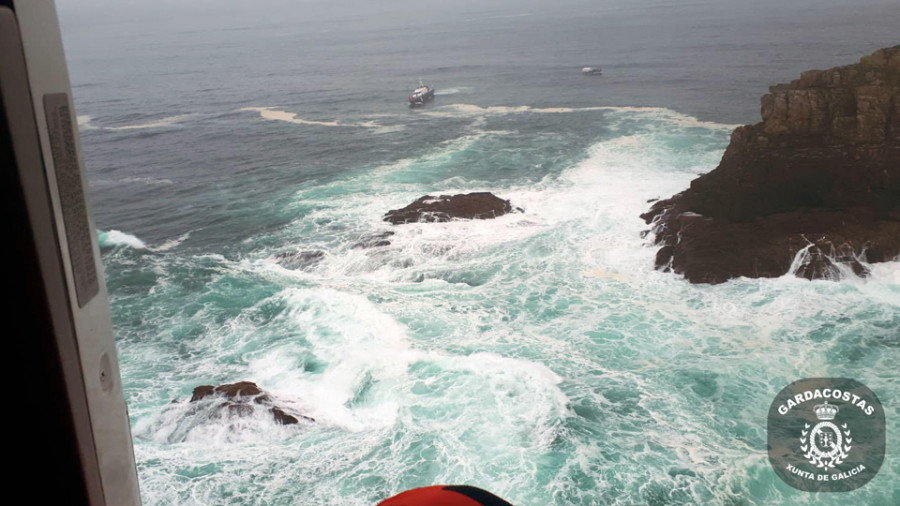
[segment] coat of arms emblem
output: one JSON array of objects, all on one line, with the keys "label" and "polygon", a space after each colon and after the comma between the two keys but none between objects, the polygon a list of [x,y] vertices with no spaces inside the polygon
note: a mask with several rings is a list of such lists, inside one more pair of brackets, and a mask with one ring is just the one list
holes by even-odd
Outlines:
[{"label": "coat of arms emblem", "polygon": [[876,475],[884,460],[886,441],[886,430],[884,410],[875,393],[859,381],[848,378],[807,378],[792,382],[778,393],[770,406],[767,422],[767,445],[769,460],[777,476],[791,487],[808,492],[842,492],[854,490],[866,484]]},{"label": "coat of arms emblem", "polygon": [[826,403],[814,406],[814,412],[820,421],[810,430],[810,424],[806,423],[801,433],[801,444],[800,448],[808,462],[825,471],[843,463],[852,448],[851,432],[846,422],[839,426],[832,421],[840,410],[837,406]]}]

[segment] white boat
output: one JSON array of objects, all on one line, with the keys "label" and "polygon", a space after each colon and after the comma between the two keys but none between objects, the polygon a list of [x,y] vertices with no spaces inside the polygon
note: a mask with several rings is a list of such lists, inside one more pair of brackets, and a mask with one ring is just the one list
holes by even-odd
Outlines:
[{"label": "white boat", "polygon": [[603,70],[599,67],[583,67],[582,70],[582,74],[585,75],[601,75]]},{"label": "white boat", "polygon": [[420,78],[419,85],[412,93],[409,97],[409,103],[410,107],[416,107],[421,105],[434,99],[435,89],[424,84]]}]

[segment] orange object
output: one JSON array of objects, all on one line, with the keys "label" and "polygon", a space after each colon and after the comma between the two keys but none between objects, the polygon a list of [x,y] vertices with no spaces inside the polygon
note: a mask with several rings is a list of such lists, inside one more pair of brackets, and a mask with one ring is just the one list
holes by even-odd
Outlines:
[{"label": "orange object", "polygon": [[479,488],[465,485],[436,485],[409,490],[384,500],[377,506],[512,506],[510,503],[489,492]]}]

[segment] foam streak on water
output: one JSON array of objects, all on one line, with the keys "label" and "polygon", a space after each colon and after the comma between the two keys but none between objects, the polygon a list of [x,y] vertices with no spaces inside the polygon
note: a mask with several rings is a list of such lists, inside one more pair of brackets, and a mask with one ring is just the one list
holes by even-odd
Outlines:
[{"label": "foam streak on water", "polygon": [[[793,278],[740,279],[716,286],[689,285],[681,277],[653,270],[654,249],[639,217],[651,199],[675,194],[717,163],[732,128],[656,108],[545,109],[526,107],[482,107],[459,104],[422,111],[433,120],[468,121],[458,136],[398,161],[350,167],[336,178],[305,183],[293,194],[288,224],[264,229],[225,251],[191,248],[196,232],[148,249],[139,239],[114,231],[102,235],[126,391],[133,423],[142,492],[148,504],[369,504],[404,489],[436,483],[465,483],[485,487],[519,505],[796,503],[812,500],[780,483],[769,467],[765,451],[765,417],[772,398],[784,385],[804,376],[849,376],[864,382],[880,396],[888,414],[889,456],[898,454],[895,368],[900,318],[898,263],[873,266],[872,277],[834,283]],[[315,418],[316,423],[280,427],[262,415],[239,420],[192,416],[186,400],[195,385],[253,379],[288,408]],[[526,211],[491,220],[388,226],[380,216],[422,195],[491,190]],[[853,493],[815,497],[817,504],[890,504],[899,470],[888,462],[873,483]],[[543,117],[581,116],[592,138],[560,155],[552,150],[566,141],[552,123],[531,129],[536,113]],[[320,260],[292,271],[277,263],[278,252],[321,250]],[[353,247],[362,237],[391,230],[390,245],[371,249]],[[297,122],[295,115],[259,107],[263,118]]]}]

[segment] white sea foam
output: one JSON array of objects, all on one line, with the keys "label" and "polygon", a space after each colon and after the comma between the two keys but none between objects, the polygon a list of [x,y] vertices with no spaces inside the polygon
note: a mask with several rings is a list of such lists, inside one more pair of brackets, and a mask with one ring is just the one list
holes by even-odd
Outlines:
[{"label": "white sea foam", "polygon": [[108,231],[98,231],[99,242],[101,247],[107,247],[124,246],[137,249],[146,249],[146,244],[136,236],[116,230],[110,230]]},{"label": "white sea foam", "polygon": [[[624,280],[631,269],[652,269],[652,249],[645,247],[638,234],[645,226],[638,218],[648,198],[677,192],[695,176],[698,168],[690,165],[675,174],[664,164],[671,151],[659,150],[654,134],[617,137],[600,143],[590,149],[590,156],[555,179],[524,187],[512,187],[496,192],[515,206],[525,208],[525,213],[513,213],[494,220],[465,220],[446,223],[410,224],[394,228],[389,254],[371,254],[363,249],[349,248],[337,254],[329,255],[313,269],[313,276],[363,276],[386,281],[440,278],[467,265],[477,269],[479,253],[504,244],[521,244],[528,238],[562,227],[566,223],[582,222],[581,231],[569,231],[577,237],[590,230],[587,244],[595,244],[586,253],[583,271],[595,277]],[[422,195],[423,191],[433,194],[496,190],[489,187],[474,187],[459,179],[461,187],[424,189],[419,184],[399,185],[397,174],[415,174],[429,167],[441,167],[455,153],[469,149],[478,142],[495,135],[509,135],[515,132],[490,132],[480,131],[447,142],[419,159],[406,160],[360,175],[357,183],[347,179],[334,183],[342,194],[357,186],[368,191],[341,200],[339,207],[330,200],[318,201],[301,191],[303,202],[322,208],[306,216],[304,223],[359,222],[378,230],[380,217],[386,209],[399,208]],[[595,255],[628,262],[625,266],[598,262]],[[718,155],[712,151],[705,163],[714,164]],[[597,272],[614,273],[598,277]]]},{"label": "white sea foam", "polygon": [[288,122],[294,124],[318,126],[331,127],[341,127],[362,128],[371,129],[373,134],[383,134],[397,132],[403,130],[406,126],[401,124],[395,125],[383,125],[373,120],[369,120],[354,122],[341,122],[337,120],[309,120],[297,117],[297,113],[293,113],[276,109],[272,107],[246,107],[238,110],[241,111],[254,111],[259,113],[261,117],[268,120]]},{"label": "white sea foam", "polygon": [[[727,125],[705,124],[661,108],[611,109],[612,115],[644,120],[639,129],[618,128],[611,120],[611,135],[589,146],[582,158],[538,181],[486,183],[453,174],[459,154],[482,149],[498,135],[476,129],[412,158],[346,174],[326,184],[306,187],[296,193],[304,213],[270,242],[328,251],[311,271],[291,271],[254,255],[234,262],[218,254],[189,260],[203,267],[204,296],[188,301],[166,328],[171,354],[141,354],[143,361],[176,370],[153,376],[144,410],[135,410],[138,460],[167,464],[142,466],[141,480],[157,502],[213,502],[226,493],[237,502],[289,502],[298,489],[308,503],[370,504],[372,491],[406,488],[412,483],[461,482],[480,484],[518,504],[587,504],[655,497],[655,490],[671,491],[674,503],[727,503],[768,469],[756,406],[769,406],[773,385],[806,376],[851,374],[859,364],[848,363],[848,350],[863,350],[867,370],[889,371],[895,352],[856,330],[889,332],[893,308],[900,307],[897,289],[900,262],[875,264],[870,279],[812,283],[789,276],[776,279],[739,279],[715,286],[692,285],[674,275],[653,270],[654,249],[640,236],[647,199],[676,193],[717,163],[727,139]],[[316,424],[281,428],[265,417],[183,425],[181,404],[159,408],[159,382],[184,393],[200,382],[253,379],[291,409],[317,418]],[[381,221],[382,214],[422,195],[490,190],[526,210],[495,219],[389,226]],[[246,291],[247,279],[275,292],[236,312],[232,303],[217,307],[216,299],[233,301]],[[155,273],[172,284],[149,296],[168,301],[182,290],[182,263]],[[362,235],[391,230],[390,245],[377,248],[353,248]],[[122,340],[123,356],[138,355],[156,335]],[[173,479],[176,469],[201,469],[205,463],[216,468],[201,480]],[[870,388],[890,390],[889,376],[871,375]],[[246,475],[266,484],[248,492]],[[827,326],[840,317],[853,321],[850,327]],[[699,133],[687,150],[682,137]],[[772,489],[773,500],[791,499]]]},{"label": "white sea foam", "polygon": [[100,130],[109,131],[128,131],[135,130],[156,129],[173,127],[199,116],[192,113],[188,114],[174,115],[143,123],[129,125],[115,126],[98,126],[93,122],[95,118],[91,115],[77,115],[78,128],[82,131]]},{"label": "white sea foam", "polygon": [[97,130],[98,128],[97,126],[93,125],[92,121],[93,117],[90,115],[77,115],[77,122],[79,129],[83,131],[92,130]]},{"label": "white sea foam", "polygon": [[297,124],[308,125],[328,126],[332,127],[345,126],[336,121],[330,121],[308,120],[296,117],[298,113],[292,113],[275,109],[271,107],[246,107],[238,110],[241,111],[255,111],[259,113],[262,118],[270,120],[281,121]]},{"label": "white sea foam", "polygon": [[[394,381],[405,376],[412,355],[407,342],[404,328],[382,313],[363,297],[330,290],[298,290],[290,289],[281,296],[292,308],[288,316],[299,327],[308,330],[303,334],[316,356],[329,364],[323,374],[312,378],[278,376],[279,369],[271,366],[278,361],[269,355],[250,363],[251,370],[263,381],[274,384],[277,390],[302,392],[305,405],[310,406],[313,417],[355,430],[375,425],[391,425],[397,405],[354,412],[347,407],[362,380],[367,377],[376,382]],[[293,365],[289,363],[281,371],[293,369]]]},{"label": "white sea foam", "polygon": [[164,178],[142,177],[127,177],[120,180],[121,182],[128,183],[141,183],[149,185],[162,185],[166,186],[174,184],[171,179]]},{"label": "white sea foam", "polygon": [[122,185],[130,185],[137,184],[147,186],[168,186],[174,184],[173,180],[166,178],[159,178],[143,176],[131,176],[117,179],[90,179],[90,185],[96,187],[104,187]]},{"label": "white sea foam", "polygon": [[733,129],[741,125],[733,124],[725,124],[700,120],[694,117],[661,107],[641,107],[595,106],[575,108],[564,107],[544,108],[525,106],[481,106],[470,104],[451,104],[443,106],[439,106],[431,110],[421,112],[422,115],[438,117],[477,117],[497,115],[522,114],[528,113],[535,114],[558,114],[592,112],[604,111],[642,115],[648,118],[663,120],[679,126],[713,129]]},{"label": "white sea foam", "polygon": [[172,127],[196,117],[196,114],[182,114],[162,118],[158,120],[142,123],[130,125],[110,127],[103,127],[104,130],[115,131],[124,131],[135,130],[154,129]]},{"label": "white sea foam", "polygon": [[120,246],[136,249],[144,249],[156,252],[166,252],[176,247],[190,237],[190,231],[178,237],[166,241],[156,246],[148,246],[144,241],[133,235],[116,230],[111,230],[107,231],[98,231],[98,237],[100,248],[108,248]]},{"label": "white sea foam", "polygon": [[[286,310],[273,321],[272,337],[264,337],[253,323],[253,309],[210,336],[207,345],[245,348],[246,366],[231,381],[251,377],[268,391],[277,403],[291,411],[315,417],[317,422],[285,427],[276,425],[263,409],[247,417],[215,415],[215,410],[181,400],[150,416],[141,416],[135,430],[139,459],[165,458],[171,464],[208,459],[221,463],[223,474],[237,476],[255,467],[263,447],[267,458],[278,458],[284,464],[266,479],[288,479],[298,487],[312,486],[325,497],[334,496],[333,486],[355,481],[350,465],[367,460],[377,474],[414,466],[419,456],[406,450],[420,446],[422,452],[438,451],[437,460],[463,454],[468,472],[451,465],[439,473],[443,480],[452,479],[458,472],[477,473],[491,468],[509,450],[519,448],[536,455],[546,452],[559,437],[559,423],[566,415],[567,398],[560,389],[562,378],[541,363],[484,352],[460,355],[411,345],[407,328],[363,296],[335,290],[288,288],[257,305],[286,304]],[[221,378],[222,368],[215,370],[215,357],[201,355],[194,363],[194,370]],[[155,489],[166,480],[150,471],[143,474],[156,499],[174,492]],[[523,479],[511,469],[496,477],[498,485]],[[313,354],[320,369],[310,372],[299,366]],[[384,460],[366,456],[380,447],[393,456]],[[267,487],[267,495],[279,488]]]},{"label": "white sea foam", "polygon": [[157,246],[150,248],[151,250],[161,252],[168,251],[178,246],[190,237],[190,232],[188,232],[183,234],[176,238],[168,240]]},{"label": "white sea foam", "polygon": [[472,91],[472,87],[451,87],[447,88],[440,88],[435,91],[435,96],[445,96],[454,95],[460,93],[466,93]]},{"label": "white sea foam", "polygon": [[[872,279],[882,284],[900,286],[900,259],[894,259],[894,261],[875,264],[870,265]],[[894,300],[900,305],[900,300]]]}]

